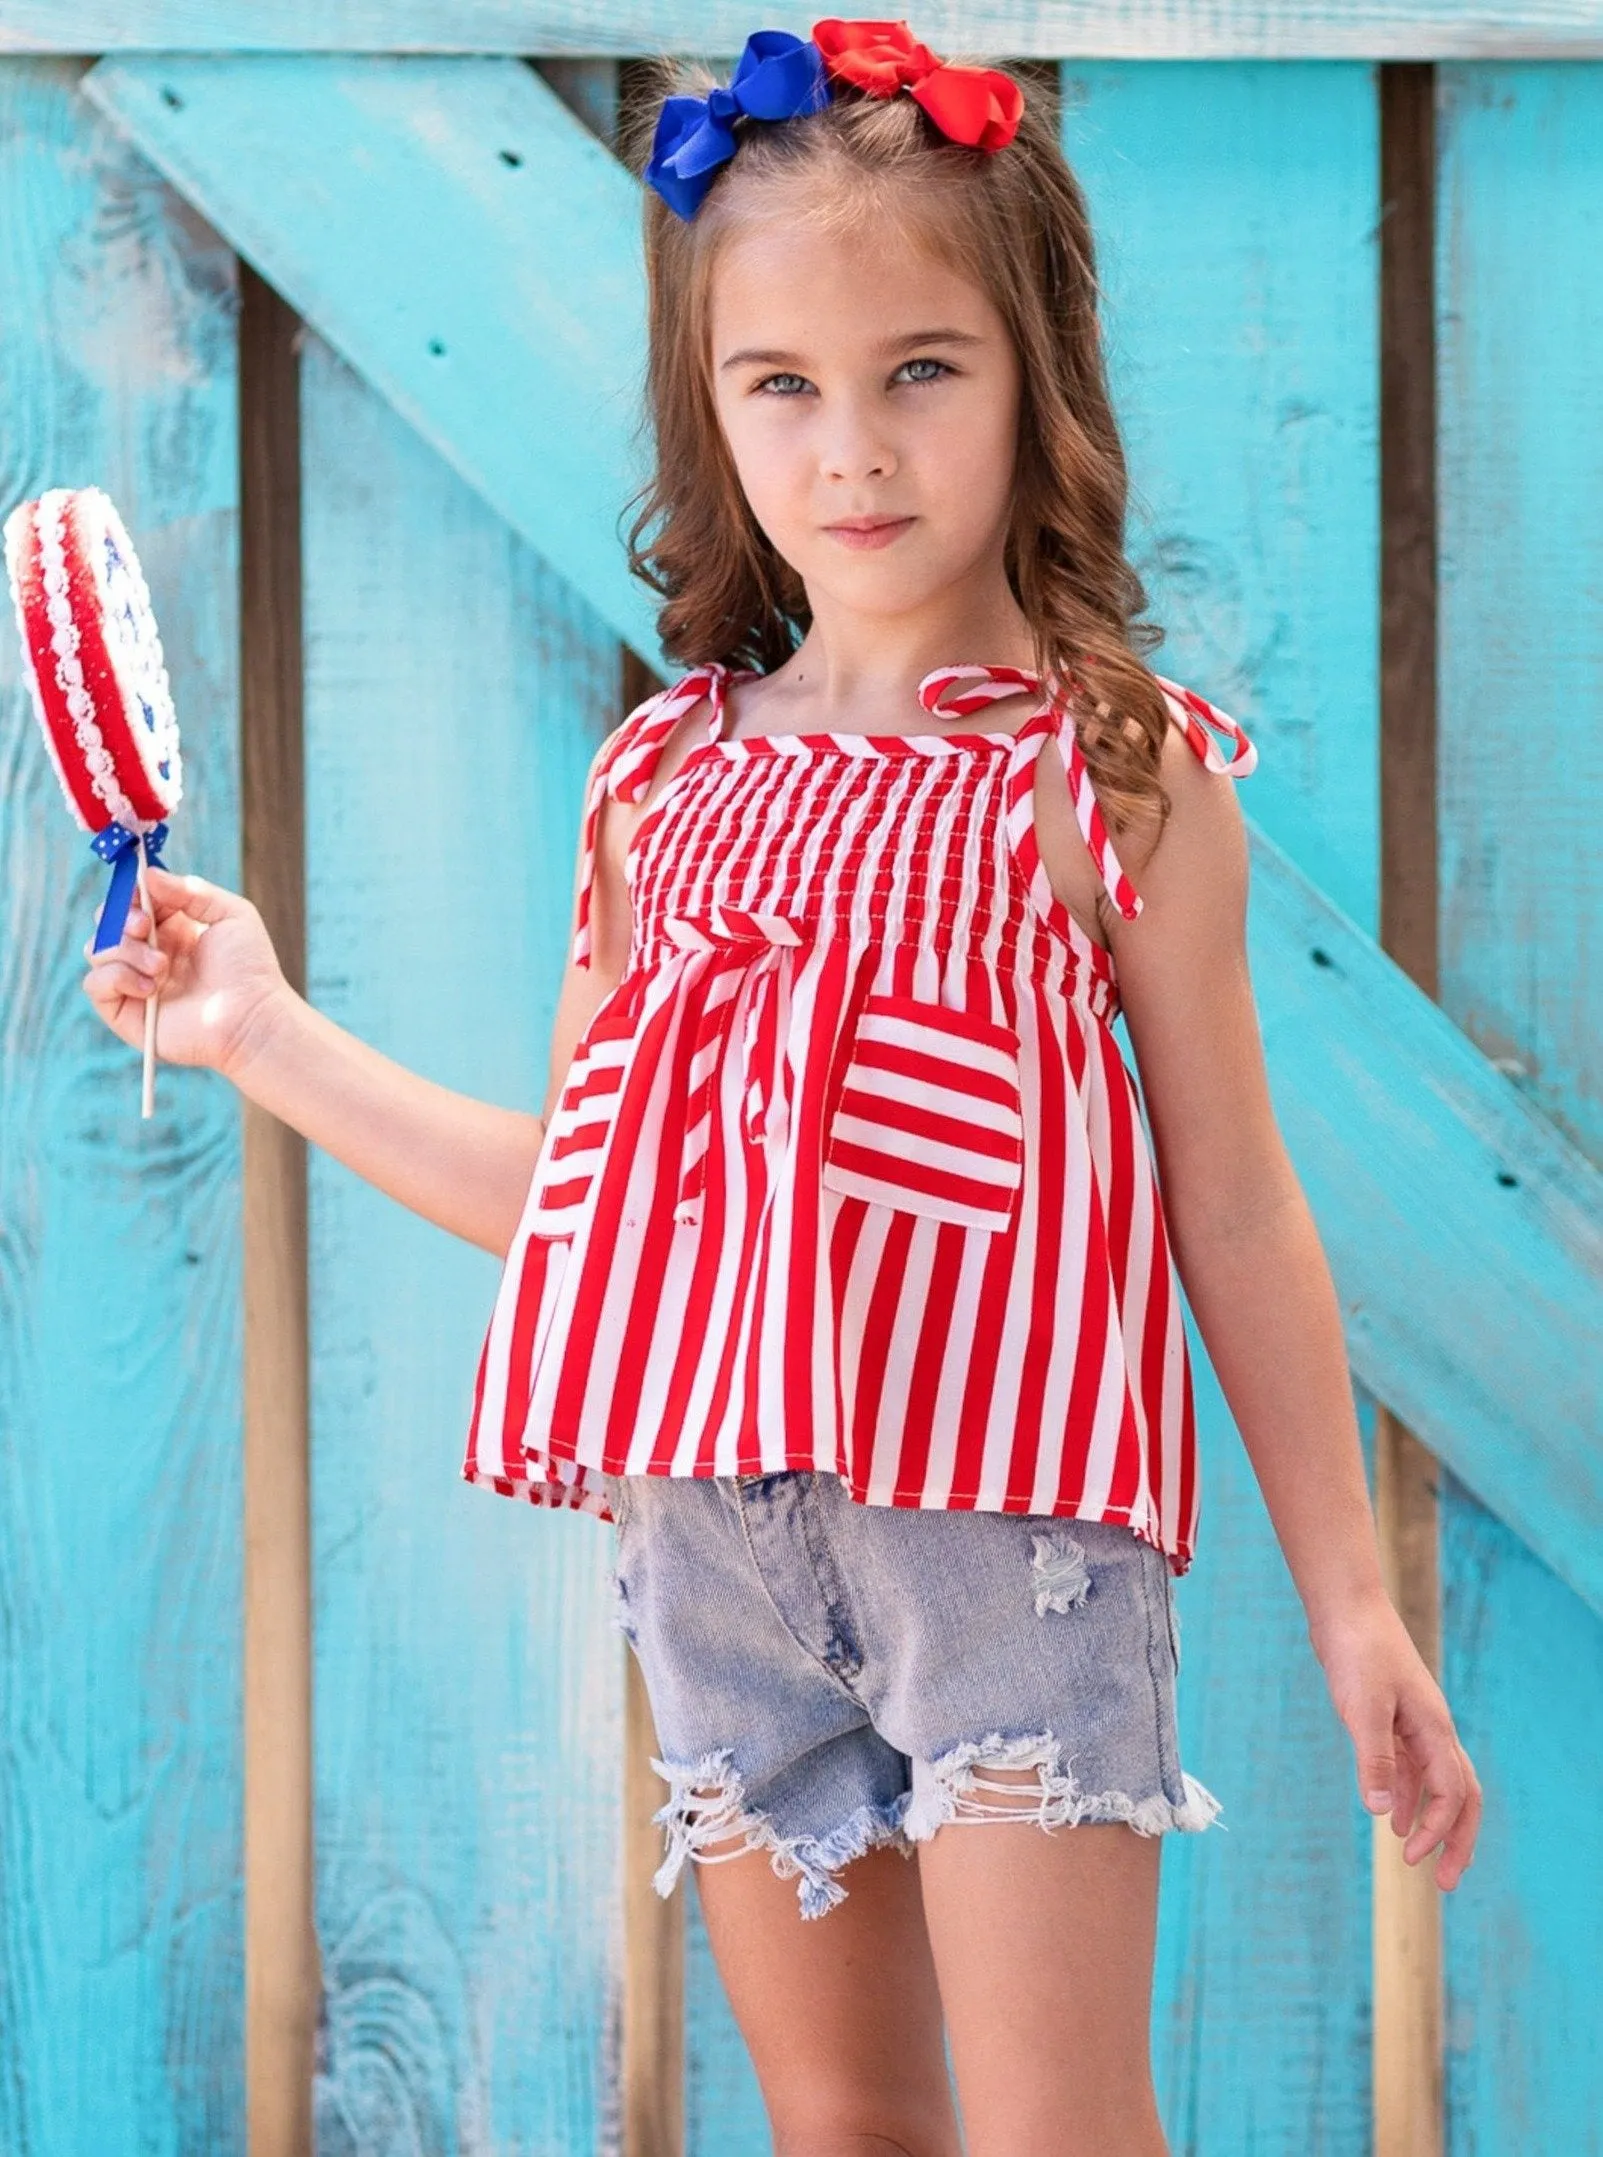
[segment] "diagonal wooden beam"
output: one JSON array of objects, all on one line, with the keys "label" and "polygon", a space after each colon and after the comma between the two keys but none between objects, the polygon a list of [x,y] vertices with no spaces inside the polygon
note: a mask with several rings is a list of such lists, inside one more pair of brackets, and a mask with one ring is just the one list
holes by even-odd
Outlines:
[{"label": "diagonal wooden beam", "polygon": [[[754,24],[746,0],[710,0],[694,6],[647,0],[619,6],[596,0],[243,0],[5,0],[0,9],[0,50],[93,53],[140,50],[631,55],[662,49],[734,53]],[[1603,8],[1594,0],[1518,0],[1500,7],[1483,0],[1128,0],[929,0],[919,16],[918,33],[938,50],[1085,58],[1333,58],[1382,59],[1584,57],[1603,55]],[[781,5],[762,14],[763,23],[807,35],[814,11]]]},{"label": "diagonal wooden beam", "polygon": [[[664,669],[616,535],[643,340],[634,183],[529,68],[501,60],[167,59],[104,61],[84,79],[90,95],[223,233],[576,586],[646,663]],[[1353,1365],[1365,1382],[1593,1607],[1603,1612],[1603,1462],[1595,1431],[1603,1388],[1603,1178],[1385,955],[1262,835],[1254,833],[1253,965],[1277,1103],[1342,1291]]]},{"label": "diagonal wooden beam", "polygon": [[82,87],[245,258],[578,590],[603,620],[650,665],[663,666],[644,592],[629,577],[617,523],[637,479],[628,447],[645,319],[636,182],[532,68],[510,59],[167,58],[101,62]]},{"label": "diagonal wooden beam", "polygon": [[1603,1612],[1603,1451],[1597,1440],[1603,1397],[1603,1176],[1367,935],[1327,901],[1259,831],[1252,831],[1251,963],[1278,1117],[1317,1218],[1341,1296],[1350,1358],[1358,1376],[1593,1608]]}]

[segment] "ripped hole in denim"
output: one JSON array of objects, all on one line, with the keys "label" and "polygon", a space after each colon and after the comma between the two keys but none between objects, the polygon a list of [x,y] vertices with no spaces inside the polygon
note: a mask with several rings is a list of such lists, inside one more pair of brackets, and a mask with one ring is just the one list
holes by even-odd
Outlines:
[{"label": "ripped hole in denim", "polygon": [[652,1817],[666,1831],[668,1849],[652,1883],[660,1896],[669,1896],[687,1859],[702,1864],[728,1861],[758,1849],[769,1852],[773,1871],[781,1878],[799,1877],[798,1894],[802,1918],[817,1918],[845,1899],[847,1891],[833,1875],[851,1860],[884,1843],[912,1854],[899,1825],[908,1800],[906,1792],[883,1807],[863,1805],[827,1836],[782,1837],[765,1814],[747,1804],[743,1779],[726,1748],[687,1765],[652,1759],[653,1770],[670,1784],[671,1797]]},{"label": "ripped hole in denim", "polygon": [[928,1763],[914,1762],[913,1786],[903,1826],[910,1841],[926,1840],[945,1824],[1032,1820],[1044,1828],[1084,1823],[1120,1822],[1147,1837],[1171,1830],[1198,1831],[1207,1827],[1222,1810],[1219,1801],[1189,1774],[1183,1774],[1184,1800],[1177,1805],[1160,1791],[1138,1801],[1120,1790],[1085,1791],[1062,1756],[1061,1743],[1049,1732],[1011,1737],[995,1733],[980,1741],[960,1744]]},{"label": "ripped hole in denim", "polygon": [[1083,1604],[1090,1591],[1091,1582],[1083,1546],[1071,1535],[1061,1529],[1033,1535],[1034,1555],[1031,1568],[1035,1595],[1034,1607],[1037,1616],[1044,1616],[1049,1612],[1066,1612]]}]

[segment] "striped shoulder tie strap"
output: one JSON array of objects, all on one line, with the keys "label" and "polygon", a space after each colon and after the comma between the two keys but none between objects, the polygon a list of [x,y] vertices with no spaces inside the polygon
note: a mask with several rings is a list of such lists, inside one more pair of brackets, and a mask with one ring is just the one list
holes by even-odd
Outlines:
[{"label": "striped shoulder tie strap", "polygon": [[580,877],[575,934],[571,950],[572,963],[588,967],[591,959],[591,898],[599,820],[607,795],[625,801],[636,801],[650,783],[663,744],[685,713],[704,697],[710,697],[709,739],[717,739],[722,729],[727,668],[711,661],[693,669],[637,706],[616,729],[594,770],[583,810]]},{"label": "striped shoulder tie strap", "polygon": [[[1211,772],[1243,778],[1255,769],[1258,759],[1257,749],[1237,723],[1197,693],[1161,676],[1154,676],[1164,693],[1172,721],[1182,729],[1190,746]],[[1222,757],[1208,729],[1223,733],[1233,745],[1230,757]]]},{"label": "striped shoulder tie strap", "polygon": [[[1063,757],[1078,826],[1108,894],[1124,918],[1137,919],[1144,905],[1118,858],[1078,736],[1065,702],[1049,699],[1034,709],[1015,736],[1021,752],[1032,759],[1041,739],[1052,734]],[[1208,771],[1240,778],[1253,771],[1258,751],[1237,723],[1195,692],[1156,675],[1170,717]],[[925,708],[936,715],[964,716],[999,698],[1042,687],[1040,675],[1032,671],[1003,665],[960,665],[938,669],[921,680],[918,693]],[[1223,733],[1233,745],[1230,757],[1222,756],[1209,729]],[[943,704],[943,692],[959,680],[971,684]],[[1023,783],[1033,784],[1033,772]]]},{"label": "striped shoulder tie strap", "polygon": [[[1121,913],[1134,919],[1142,904],[1118,860],[1073,724],[1065,725],[1067,706],[1049,699],[1037,706],[1019,728],[1015,737],[1021,772],[1020,799],[1027,803],[1027,789],[1033,788],[1033,761],[1047,736],[1057,739],[1065,764],[1078,825],[1103,882]],[[919,684],[920,699],[929,711],[964,716],[997,699],[1042,687],[1040,676],[1030,670],[998,665],[961,665],[936,670]],[[943,690],[961,679],[971,684],[942,704]],[[1025,807],[1022,812],[1033,829],[1033,817]]]}]

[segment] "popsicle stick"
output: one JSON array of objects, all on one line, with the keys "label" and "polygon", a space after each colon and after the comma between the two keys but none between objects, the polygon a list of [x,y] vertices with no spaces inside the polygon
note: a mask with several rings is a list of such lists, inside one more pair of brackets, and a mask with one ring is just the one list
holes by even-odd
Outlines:
[{"label": "popsicle stick", "polygon": [[[141,1113],[144,1119],[152,1118],[154,1111],[154,1086],[155,1046],[159,993],[154,990],[145,1002],[143,1050]],[[143,838],[138,849],[137,883],[139,898],[147,921],[147,937],[153,951],[159,949],[154,908],[149,895],[146,880],[146,860]]]}]

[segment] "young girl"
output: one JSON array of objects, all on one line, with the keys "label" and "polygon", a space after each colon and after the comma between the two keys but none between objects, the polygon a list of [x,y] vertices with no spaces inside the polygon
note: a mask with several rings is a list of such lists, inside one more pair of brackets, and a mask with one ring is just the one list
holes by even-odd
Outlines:
[{"label": "young girl", "polygon": [[[1144,593],[1123,551],[1126,473],[1104,379],[1085,203],[1030,88],[1003,69],[941,63],[900,24],[828,22],[750,38],[730,85],[670,76],[645,172],[655,473],[630,539],[681,677],[628,715],[592,763],[545,1117],[479,1104],[418,1079],[344,1033],[287,988],[253,906],[202,879],[152,872],[160,956],[138,915],[85,981],[97,1010],[132,1045],[155,986],[164,1058],[205,1064],[404,1203],[506,1259],[474,1386],[464,1474],[496,1491],[617,1521],[617,1613],[646,1678],[668,1787],[662,1893],[694,1858],[712,1942],[783,2152],[959,2150],[942,2043],[948,2035],[970,2153],[1162,2152],[1147,2046],[1160,1836],[1205,1827],[1220,1808],[1178,1759],[1173,1579],[1190,1564],[1200,1509],[1182,1277],[1295,1578],[1367,1803],[1452,1888],[1471,1859],[1481,1795],[1441,1694],[1383,1591],[1336,1298],[1310,1216],[1272,1117],[1243,949],[1247,856],[1234,786],[1255,753],[1232,720],[1145,668]],[[1109,1029],[1122,1008],[1140,1067],[1141,1097]]]}]

